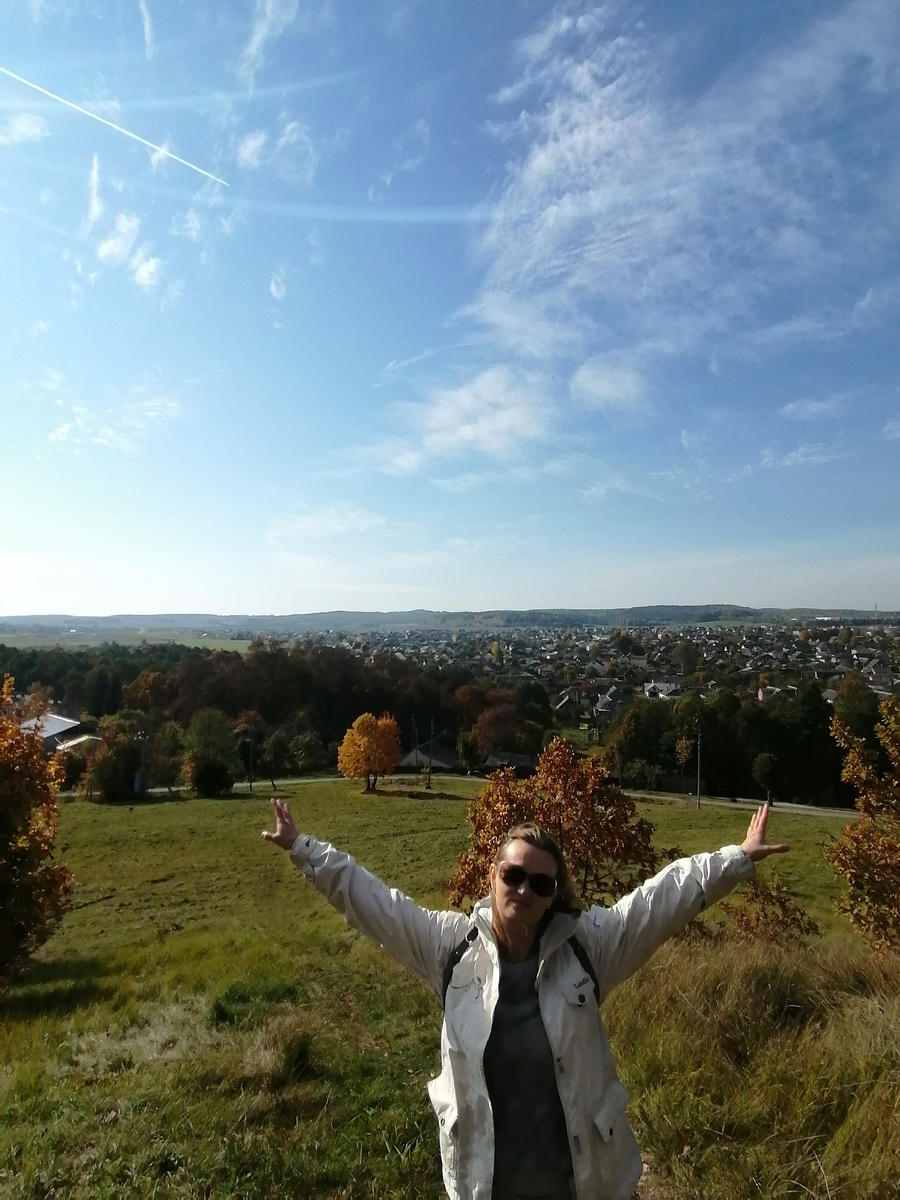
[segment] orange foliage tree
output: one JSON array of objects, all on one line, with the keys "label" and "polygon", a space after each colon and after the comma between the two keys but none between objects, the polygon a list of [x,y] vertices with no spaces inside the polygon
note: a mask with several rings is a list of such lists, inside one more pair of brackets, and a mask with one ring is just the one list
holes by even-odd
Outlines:
[{"label": "orange foliage tree", "polygon": [[64,770],[60,760],[45,758],[40,733],[21,729],[21,715],[13,703],[13,679],[6,675],[0,693],[0,885],[0,976],[7,976],[24,963],[32,952],[49,937],[70,906],[73,886],[70,872],[63,866],[50,861],[58,827],[59,811],[55,795]]},{"label": "orange foliage tree", "polygon": [[882,947],[900,949],[900,701],[894,696],[881,702],[876,733],[889,764],[889,773],[881,773],[863,738],[853,735],[847,725],[836,716],[832,726],[834,737],[846,753],[841,777],[857,790],[858,821],[845,827],[841,840],[834,843],[827,852],[833,869],[847,884],[847,893],[838,899],[837,906],[863,934]]},{"label": "orange foliage tree", "polygon": [[388,713],[376,718],[372,713],[365,713],[358,717],[347,731],[338,751],[338,767],[342,775],[348,778],[364,778],[366,782],[365,791],[375,790],[378,776],[392,773],[402,756],[396,719]]},{"label": "orange foliage tree", "polygon": [[652,844],[653,824],[637,815],[636,808],[596,757],[578,758],[568,741],[556,737],[541,754],[534,777],[518,781],[510,768],[493,773],[479,795],[467,806],[472,835],[469,847],[460,857],[458,868],[449,885],[451,902],[458,904],[474,901],[488,892],[489,869],[507,831],[516,824],[531,820],[555,835],[563,850],[577,891],[584,905],[614,901],[647,879],[663,859],[677,857],[676,848],[657,853]]}]

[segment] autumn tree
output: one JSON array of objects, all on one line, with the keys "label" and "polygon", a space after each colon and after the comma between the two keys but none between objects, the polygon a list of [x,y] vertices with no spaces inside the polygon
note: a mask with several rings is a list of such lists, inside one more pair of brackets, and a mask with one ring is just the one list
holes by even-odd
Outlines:
[{"label": "autumn tree", "polygon": [[471,829],[470,847],[460,856],[458,868],[450,883],[450,899],[457,904],[477,899],[488,891],[490,866],[507,831],[516,824],[531,820],[551,832],[563,847],[577,893],[586,905],[614,901],[634,888],[656,869],[662,857],[675,857],[677,850],[658,853],[652,845],[653,824],[637,816],[636,805],[611,778],[597,757],[578,758],[570,743],[555,737],[540,757],[534,777],[518,781],[512,769],[495,772],[467,808]]},{"label": "autumn tree", "polygon": [[364,713],[356,719],[346,733],[338,751],[338,767],[342,775],[348,778],[364,778],[366,782],[365,791],[376,789],[378,776],[393,772],[402,757],[397,724],[393,716],[385,714],[378,718],[370,713]]},{"label": "autumn tree", "polygon": [[234,780],[233,769],[235,765],[236,751],[233,735],[224,714],[216,708],[210,707],[199,710],[194,716],[184,736],[184,754],[182,762],[182,778],[201,796],[213,797],[231,791]]},{"label": "autumn tree", "polygon": [[833,735],[845,754],[842,778],[856,789],[859,818],[856,823],[846,826],[841,839],[833,844],[828,853],[832,867],[847,886],[847,893],[837,900],[837,905],[857,928],[878,945],[900,949],[900,699],[891,697],[881,702],[876,734],[889,764],[888,770],[881,772],[863,737],[856,736],[838,716],[833,721]]},{"label": "autumn tree", "polygon": [[0,913],[0,976],[6,976],[22,965],[40,944],[47,940],[71,904],[73,886],[71,874],[65,866],[51,861],[59,817],[56,793],[62,773],[61,762],[44,756],[41,736],[33,731],[23,731],[13,701],[13,677],[5,676],[0,694]]}]

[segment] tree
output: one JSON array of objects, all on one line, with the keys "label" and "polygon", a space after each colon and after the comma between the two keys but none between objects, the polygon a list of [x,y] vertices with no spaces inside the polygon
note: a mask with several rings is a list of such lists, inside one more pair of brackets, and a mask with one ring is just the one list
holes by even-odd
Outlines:
[{"label": "tree", "polygon": [[400,761],[401,753],[397,724],[393,716],[385,714],[378,718],[371,713],[364,713],[356,719],[346,733],[338,752],[338,767],[342,775],[348,778],[365,778],[365,791],[375,790],[378,776],[392,772]]},{"label": "tree", "polygon": [[880,946],[900,949],[900,701],[892,696],[882,702],[876,733],[889,765],[886,771],[881,771],[862,737],[856,736],[837,716],[833,723],[833,735],[845,754],[842,778],[857,790],[858,822],[845,827],[841,840],[834,843],[827,853],[832,867],[847,886],[847,893],[837,901],[837,906],[863,934]]},{"label": "tree", "polygon": [[231,790],[234,780],[233,772],[235,753],[233,736],[224,713],[218,709],[210,707],[199,710],[194,716],[184,737],[185,751],[182,762],[182,774],[184,779],[199,795],[210,797],[220,795]]},{"label": "tree", "polygon": [[296,762],[301,774],[309,774],[323,770],[327,764],[327,752],[319,734],[313,730],[296,735],[290,742],[290,752]]},{"label": "tree", "polygon": [[20,714],[13,705],[13,677],[5,676],[0,693],[0,796],[3,802],[0,811],[0,975],[7,976],[22,965],[37,947],[48,939],[71,904],[73,885],[71,874],[65,866],[51,861],[60,817],[56,794],[62,770],[59,760],[45,758],[40,735],[20,729]]},{"label": "tree", "polygon": [[767,801],[770,801],[773,793],[777,793],[781,780],[780,766],[777,756],[769,752],[761,752],[753,759],[752,770],[752,775],[755,782],[765,791]]},{"label": "tree", "polygon": [[578,758],[569,742],[555,737],[540,757],[534,777],[519,781],[510,769],[495,772],[467,810],[471,828],[470,847],[461,855],[456,873],[449,884],[452,903],[475,900],[487,892],[490,866],[507,831],[516,824],[532,820],[552,833],[562,846],[581,900],[587,905],[619,899],[654,871],[662,857],[675,857],[675,849],[658,854],[652,844],[653,825],[638,815],[634,803],[609,776],[597,757]]},{"label": "tree", "polygon": [[151,742],[149,768],[151,786],[165,786],[171,794],[173,786],[179,781],[183,754],[182,731],[175,721],[166,721],[157,730]]}]

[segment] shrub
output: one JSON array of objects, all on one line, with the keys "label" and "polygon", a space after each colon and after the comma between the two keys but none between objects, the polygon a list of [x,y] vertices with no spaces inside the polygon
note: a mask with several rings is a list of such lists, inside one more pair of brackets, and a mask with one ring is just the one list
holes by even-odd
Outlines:
[{"label": "shrub", "polygon": [[62,775],[62,764],[56,759],[46,759],[40,734],[22,730],[19,712],[13,707],[13,678],[7,675],[0,690],[0,835],[0,975],[8,975],[22,965],[39,945],[46,941],[71,905],[73,887],[71,875],[65,866],[51,862],[60,813],[55,795]]}]

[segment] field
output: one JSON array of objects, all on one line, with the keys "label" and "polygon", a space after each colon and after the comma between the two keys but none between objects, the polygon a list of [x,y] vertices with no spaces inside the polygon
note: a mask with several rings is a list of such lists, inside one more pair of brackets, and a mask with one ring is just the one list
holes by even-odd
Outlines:
[{"label": "field", "polygon": [[[440,1197],[437,1139],[423,1084],[438,1067],[439,1006],[429,993],[348,928],[300,878],[285,855],[259,839],[269,805],[261,796],[214,801],[172,801],[122,809],[64,803],[59,844],[78,881],[74,910],[28,972],[0,1000],[0,1194],[4,1199],[85,1198]],[[785,952],[717,943],[673,943],[609,999],[605,1012],[621,1073],[633,1095],[632,1122],[659,1175],[654,1197],[895,1197],[900,1176],[900,967],[866,952],[831,909],[833,882],[818,846],[841,828],[842,818],[775,814],[772,834],[792,841],[795,851],[778,865],[827,933],[809,950]],[[362,797],[355,783],[315,781],[288,789],[299,826],[334,841],[427,905],[443,905],[443,887],[466,840],[464,793],[471,794],[475,781],[459,780],[452,795]],[[741,839],[748,813],[733,806],[696,810],[674,801],[641,803],[662,844],[678,843],[687,853]]]}]

